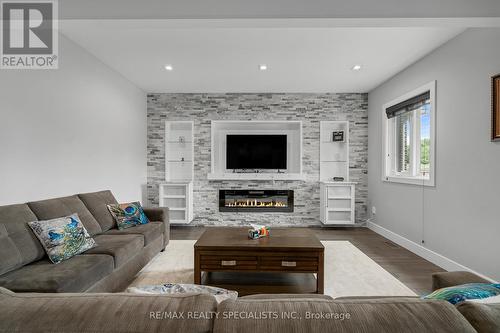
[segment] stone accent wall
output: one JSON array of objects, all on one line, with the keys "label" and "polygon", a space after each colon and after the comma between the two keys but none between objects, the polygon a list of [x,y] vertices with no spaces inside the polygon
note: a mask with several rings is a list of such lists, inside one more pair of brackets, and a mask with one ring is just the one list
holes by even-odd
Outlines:
[{"label": "stone accent wall", "polygon": [[[348,120],[350,124],[350,180],[359,183],[356,187],[356,220],[359,224],[367,219],[367,167],[368,145],[368,94],[276,94],[272,93],[256,94],[149,94],[147,104],[148,137],[147,188],[148,205],[158,206],[158,184],[165,181],[164,166],[164,120],[193,120],[195,129],[194,138],[194,217],[193,225],[235,226],[258,222],[270,225],[289,226],[309,226],[320,225],[319,190],[319,121],[324,120]],[[225,181],[207,181],[207,175],[210,171],[211,135],[211,120],[268,120],[299,120],[303,122],[303,171],[306,176],[306,181]],[[293,213],[219,213],[218,208],[218,189],[245,189],[247,188],[264,189],[287,189],[295,191],[295,208]]]}]

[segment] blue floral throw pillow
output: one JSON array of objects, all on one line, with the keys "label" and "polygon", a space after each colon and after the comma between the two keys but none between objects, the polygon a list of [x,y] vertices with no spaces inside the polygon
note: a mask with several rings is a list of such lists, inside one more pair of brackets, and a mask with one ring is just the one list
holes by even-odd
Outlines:
[{"label": "blue floral throw pillow", "polygon": [[95,242],[90,236],[76,213],[70,216],[43,221],[39,221],[29,222],[28,224],[42,244],[50,260],[55,264],[88,250],[96,246]]},{"label": "blue floral throw pillow", "polygon": [[467,300],[488,298],[493,296],[500,295],[500,284],[476,283],[469,283],[471,284],[466,284],[439,289],[430,294],[421,298],[426,299],[432,299],[445,300],[453,304],[457,304]]},{"label": "blue floral throw pillow", "polygon": [[107,205],[108,209],[114,218],[117,223],[118,229],[124,229],[138,225],[150,223],[144,212],[142,207],[139,202],[131,202],[133,203],[117,204]]}]

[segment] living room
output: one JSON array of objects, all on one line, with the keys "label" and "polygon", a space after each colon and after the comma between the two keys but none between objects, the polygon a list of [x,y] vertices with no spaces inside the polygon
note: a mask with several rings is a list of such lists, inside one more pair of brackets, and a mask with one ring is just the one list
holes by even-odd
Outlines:
[{"label": "living room", "polygon": [[394,2],[383,0],[375,6],[370,1],[286,2],[279,0],[229,3],[225,1],[98,1],[2,1],[2,59],[0,69],[0,157],[0,332],[244,332],[251,331],[434,332],[500,332],[500,286],[498,202],[500,146],[500,3],[491,0]]}]

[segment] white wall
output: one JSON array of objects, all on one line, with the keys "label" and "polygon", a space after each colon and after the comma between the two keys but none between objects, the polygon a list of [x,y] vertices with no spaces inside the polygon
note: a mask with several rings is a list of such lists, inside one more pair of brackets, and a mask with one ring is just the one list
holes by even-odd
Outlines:
[{"label": "white wall", "polygon": [[146,183],[146,96],[142,91],[80,47],[63,36],[59,38],[59,70],[0,70],[0,205],[23,202],[103,189],[111,189],[119,201],[141,200],[141,186]]},{"label": "white wall", "polygon": [[[500,29],[470,29],[460,35],[369,93],[369,201],[377,208],[376,223],[384,228],[419,244],[424,240],[426,248],[494,279],[500,280],[500,265],[497,257],[500,252],[500,143],[490,143],[491,87],[491,76],[500,72]],[[433,80],[437,80],[437,93],[436,186],[432,188],[423,188],[419,186],[385,183],[381,181],[382,165],[382,104]]]}]

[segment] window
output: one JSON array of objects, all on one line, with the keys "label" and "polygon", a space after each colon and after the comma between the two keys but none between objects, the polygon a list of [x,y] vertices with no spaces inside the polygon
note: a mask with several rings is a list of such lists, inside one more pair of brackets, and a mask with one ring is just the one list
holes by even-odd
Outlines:
[{"label": "window", "polygon": [[385,105],[383,118],[385,135],[384,168],[383,180],[403,183],[434,186],[434,131],[435,105],[434,101],[435,93],[435,82],[432,82]]}]

